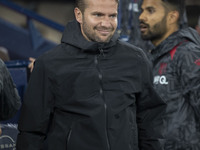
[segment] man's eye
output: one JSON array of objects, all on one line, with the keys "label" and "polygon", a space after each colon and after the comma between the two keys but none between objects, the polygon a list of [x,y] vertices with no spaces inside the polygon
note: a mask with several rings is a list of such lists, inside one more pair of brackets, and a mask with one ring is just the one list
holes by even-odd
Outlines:
[{"label": "man's eye", "polygon": [[100,14],[94,14],[94,16],[99,17],[103,16]]},{"label": "man's eye", "polygon": [[148,12],[151,14],[155,12],[155,9],[148,9]]},{"label": "man's eye", "polygon": [[116,15],[111,15],[110,18],[116,18],[118,16]]}]

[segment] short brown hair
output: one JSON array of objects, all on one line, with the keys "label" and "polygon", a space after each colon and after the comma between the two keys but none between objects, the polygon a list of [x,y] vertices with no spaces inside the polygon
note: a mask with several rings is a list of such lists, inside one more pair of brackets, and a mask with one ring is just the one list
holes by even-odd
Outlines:
[{"label": "short brown hair", "polygon": [[[75,7],[79,8],[83,13],[85,9],[87,4],[86,5],[85,0],[75,0]],[[118,5],[119,1],[119,0],[115,0],[117,3]]]}]

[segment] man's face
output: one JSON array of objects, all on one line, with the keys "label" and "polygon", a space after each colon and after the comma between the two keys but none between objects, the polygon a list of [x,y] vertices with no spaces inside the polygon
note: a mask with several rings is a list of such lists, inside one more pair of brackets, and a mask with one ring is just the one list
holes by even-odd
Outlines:
[{"label": "man's face", "polygon": [[141,35],[144,40],[151,40],[153,43],[162,39],[166,36],[167,30],[167,15],[165,12],[165,10],[161,2],[161,0],[143,0],[142,7],[141,5],[142,11],[142,12],[139,18],[140,22],[140,25]]},{"label": "man's face", "polygon": [[109,42],[113,35],[116,30],[117,26],[117,15],[118,5],[116,1],[114,0],[85,0],[86,6],[84,12],[79,12],[79,10],[76,10],[77,8],[75,10],[75,14],[77,14],[76,18],[78,22],[79,22],[81,27],[81,31],[83,35],[88,41],[103,42]]}]

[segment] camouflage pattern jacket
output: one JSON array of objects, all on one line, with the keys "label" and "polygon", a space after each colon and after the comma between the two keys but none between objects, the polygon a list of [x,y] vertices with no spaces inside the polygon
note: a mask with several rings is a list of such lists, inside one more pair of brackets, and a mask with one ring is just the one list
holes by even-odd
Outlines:
[{"label": "camouflage pattern jacket", "polygon": [[176,32],[171,35],[164,41],[154,49],[151,52],[151,59],[153,67],[154,83],[155,88],[163,99],[167,102],[167,112],[165,118],[165,126],[164,131],[167,140],[165,146],[165,150],[200,150],[200,40],[199,36],[193,29],[189,28],[185,28]]}]

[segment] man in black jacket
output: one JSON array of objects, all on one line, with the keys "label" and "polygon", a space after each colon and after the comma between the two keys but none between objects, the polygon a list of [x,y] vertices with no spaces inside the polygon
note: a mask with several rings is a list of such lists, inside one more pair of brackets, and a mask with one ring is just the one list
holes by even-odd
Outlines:
[{"label": "man in black jacket", "polygon": [[165,146],[165,150],[200,150],[200,46],[199,48],[200,42],[199,36],[196,31],[191,28],[179,29],[179,22],[181,19],[184,1],[180,0],[144,0],[142,6],[142,12],[140,16],[140,24],[142,39],[151,40],[155,47],[150,53],[152,63],[155,88],[163,99],[167,102],[167,112],[165,118],[165,122],[164,133],[167,140]]},{"label": "man in black jacket", "polygon": [[118,0],[78,0],[74,11],[76,20],[67,24],[62,39],[61,44],[38,58],[35,62],[34,68],[30,78],[22,109],[18,127],[20,132],[17,139],[17,150],[42,150],[45,144],[45,149],[52,150],[153,150],[161,150],[160,138],[162,138],[161,131],[163,127],[163,115],[166,105],[153,89],[152,82],[152,76],[150,67],[146,57],[141,49],[119,40],[116,32],[117,20]]}]

